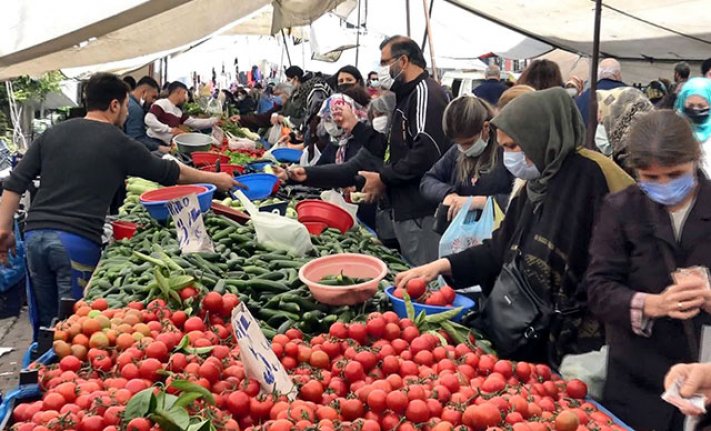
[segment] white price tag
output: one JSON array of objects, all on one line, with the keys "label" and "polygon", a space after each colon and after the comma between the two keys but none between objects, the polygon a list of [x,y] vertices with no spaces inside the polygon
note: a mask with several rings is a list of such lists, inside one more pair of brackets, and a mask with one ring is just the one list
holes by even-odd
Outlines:
[{"label": "white price tag", "polygon": [[184,197],[169,201],[167,206],[175,224],[180,248],[183,253],[187,253],[208,251],[210,252],[214,251],[213,245],[205,228],[196,194],[192,193]]},{"label": "white price tag", "polygon": [[257,321],[252,315],[244,303],[240,303],[233,311],[231,319],[233,328],[240,348],[240,357],[248,377],[255,379],[259,382],[263,391],[269,393],[276,392],[287,395],[290,400],[294,399],[296,395],[294,384],[281,363],[273,352],[270,343],[262,332]]}]

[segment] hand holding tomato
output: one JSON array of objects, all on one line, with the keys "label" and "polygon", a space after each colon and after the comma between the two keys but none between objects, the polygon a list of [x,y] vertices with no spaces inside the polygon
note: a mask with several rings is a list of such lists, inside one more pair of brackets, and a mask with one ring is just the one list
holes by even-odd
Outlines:
[{"label": "hand holding tomato", "polygon": [[448,275],[451,273],[451,266],[448,259],[439,259],[432,262],[412,269],[398,274],[396,277],[395,282],[397,288],[405,288],[410,280],[420,278],[426,283],[431,281],[441,274]]}]

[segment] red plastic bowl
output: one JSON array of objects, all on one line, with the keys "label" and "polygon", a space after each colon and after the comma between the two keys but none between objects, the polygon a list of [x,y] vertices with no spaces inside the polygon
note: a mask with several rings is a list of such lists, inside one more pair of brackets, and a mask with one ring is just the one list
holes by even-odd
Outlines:
[{"label": "red plastic bowl", "polygon": [[213,202],[211,205],[211,209],[217,214],[222,215],[241,224],[246,224],[250,220],[250,216],[246,213],[227,206],[217,202]]},{"label": "red plastic bowl", "polygon": [[[359,304],[371,298],[378,290],[380,281],[387,275],[388,269],[385,263],[379,259],[368,255],[347,253],[322,257],[311,261],[301,267],[299,271],[299,277],[302,282],[307,285],[315,299],[320,302],[334,306]],[[323,277],[342,273],[347,276],[368,279],[363,283],[347,286],[331,286],[318,283]]]},{"label": "red plastic bowl", "polygon": [[126,239],[130,239],[136,232],[138,227],[136,223],[125,221],[118,220],[112,222],[113,233],[114,239],[119,240]]},{"label": "red plastic bowl", "polygon": [[317,236],[321,234],[328,226],[326,223],[320,222],[302,222],[302,223],[307,229],[311,235],[315,235]]},{"label": "red plastic bowl", "polygon": [[[229,164],[230,163],[222,164],[221,162],[220,168],[220,172],[226,172],[232,176],[236,176],[244,173],[244,167],[239,165]],[[216,172],[216,164],[201,166],[199,169],[203,171],[212,172]]]},{"label": "red plastic bowl", "polygon": [[353,219],[348,212],[336,205],[320,200],[303,200],[295,206],[299,222],[318,222],[327,224],[329,227],[337,229],[344,233],[353,227]]},{"label": "red plastic bowl", "polygon": [[196,151],[191,153],[191,157],[194,165],[197,166],[214,165],[217,161],[219,159],[221,163],[229,164],[230,158],[217,152]]},{"label": "red plastic bowl", "polygon": [[166,201],[179,198],[193,193],[198,194],[208,191],[207,187],[203,186],[189,185],[180,185],[178,186],[172,186],[146,192],[140,195],[140,200],[144,202],[153,202]]}]

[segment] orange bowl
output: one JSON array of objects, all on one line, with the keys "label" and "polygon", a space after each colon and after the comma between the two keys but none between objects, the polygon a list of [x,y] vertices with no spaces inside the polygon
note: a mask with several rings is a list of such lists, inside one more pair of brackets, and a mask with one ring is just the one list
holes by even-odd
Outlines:
[{"label": "orange bowl", "polygon": [[[359,304],[371,298],[378,290],[380,281],[387,275],[388,269],[385,263],[381,260],[371,256],[362,254],[343,253],[323,257],[313,260],[302,266],[299,272],[299,278],[310,290],[316,300],[325,304],[337,306]],[[347,286],[331,286],[318,283],[323,278],[330,275],[337,275],[341,273],[349,277],[370,279],[366,282]]]}]

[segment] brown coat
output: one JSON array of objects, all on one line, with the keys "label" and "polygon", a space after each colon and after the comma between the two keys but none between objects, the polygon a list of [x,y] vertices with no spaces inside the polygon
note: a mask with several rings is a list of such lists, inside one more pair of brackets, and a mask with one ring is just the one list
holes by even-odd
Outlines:
[{"label": "brown coat", "polygon": [[[652,203],[637,186],[632,186],[622,192],[609,196],[600,214],[599,222],[595,229],[590,249],[591,260],[586,277],[588,288],[588,303],[591,311],[606,324],[606,334],[609,347],[608,373],[603,404],[636,430],[668,430],[679,429],[681,416],[675,408],[660,399],[663,388],[663,377],[670,367],[677,363],[695,361],[681,321],[669,318],[655,319],[650,338],[637,335],[631,330],[630,303],[635,292],[660,293],[673,282],[660,247],[667,247],[673,254],[677,268],[699,265],[711,268],[711,182],[700,173],[700,187],[696,202],[689,213],[683,228],[680,243],[675,240],[670,216],[662,206]],[[700,335],[701,324],[711,324],[711,316],[703,312],[693,320],[696,342]]]}]

